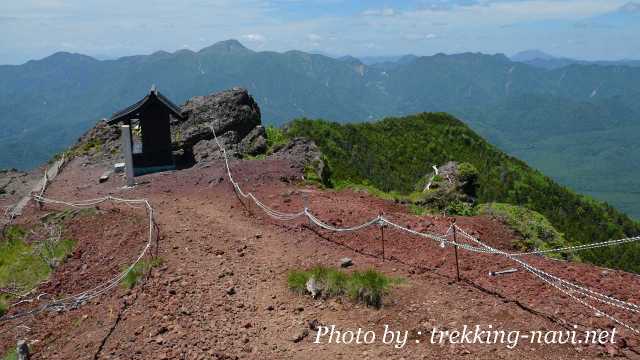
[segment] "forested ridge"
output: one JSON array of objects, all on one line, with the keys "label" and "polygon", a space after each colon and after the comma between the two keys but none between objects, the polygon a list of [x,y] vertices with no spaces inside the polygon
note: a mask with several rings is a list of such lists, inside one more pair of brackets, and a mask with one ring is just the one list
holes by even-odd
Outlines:
[{"label": "forested ridge", "polygon": [[[408,193],[414,190],[416,182],[431,170],[431,165],[441,165],[448,161],[468,162],[479,170],[477,203],[497,202],[519,205],[543,214],[567,239],[572,244],[591,243],[633,236],[640,234],[640,224],[607,204],[576,193],[558,184],[548,177],[519,160],[506,154],[487,142],[459,120],[445,113],[422,113],[400,118],[387,118],[378,122],[355,124],[342,124],[321,120],[298,119],[285,126],[285,132],[288,137],[303,136],[313,139],[321,149],[331,169],[331,180],[370,184],[383,191],[396,191]],[[640,272],[640,246],[631,244],[582,252],[580,258],[596,264]]]}]

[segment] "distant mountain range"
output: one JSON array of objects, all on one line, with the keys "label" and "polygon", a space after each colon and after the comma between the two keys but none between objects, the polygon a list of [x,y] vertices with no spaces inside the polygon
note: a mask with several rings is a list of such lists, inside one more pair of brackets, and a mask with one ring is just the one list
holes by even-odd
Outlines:
[{"label": "distant mountain range", "polygon": [[323,118],[342,122],[365,121],[392,115],[405,115],[425,111],[444,111],[456,115],[497,146],[524,159],[566,185],[610,202],[633,216],[640,217],[640,149],[637,137],[640,131],[640,67],[621,65],[575,63],[561,68],[535,66],[500,55],[472,53],[420,57],[410,56],[367,63],[352,57],[338,59],[296,51],[281,53],[251,51],[233,39],[212,45],[197,52],[186,50],[100,61],[84,55],[61,53],[20,65],[0,65],[0,167],[30,168],[43,162],[66,147],[99,119],[140,99],[153,84],[174,101],[180,103],[191,97],[238,86],[247,88],[260,104],[264,123],[281,124],[297,117]]},{"label": "distant mountain range", "polygon": [[589,61],[553,56],[538,50],[526,50],[518,53],[512,56],[511,60],[528,64],[534,66],[546,69],[556,69],[572,65],[595,65],[614,66],[618,65],[623,66],[627,66],[640,67],[640,60],[628,60],[606,61]]}]

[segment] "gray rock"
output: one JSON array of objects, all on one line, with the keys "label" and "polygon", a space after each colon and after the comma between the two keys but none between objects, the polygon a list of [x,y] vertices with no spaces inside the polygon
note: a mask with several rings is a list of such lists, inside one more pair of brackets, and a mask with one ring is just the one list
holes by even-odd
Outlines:
[{"label": "gray rock", "polygon": [[317,319],[313,319],[313,320],[308,321],[309,329],[314,331],[318,331],[318,329],[321,324]]},{"label": "gray rock", "polygon": [[103,183],[107,181],[108,181],[111,173],[111,171],[108,171],[104,173],[98,178],[99,183]]},{"label": "gray rock", "polygon": [[328,177],[326,164],[322,158],[322,153],[314,141],[304,138],[294,138],[286,145],[278,149],[266,158],[273,159],[284,159],[290,161],[292,165],[301,169],[312,169],[320,179],[324,179]]},{"label": "gray rock", "polygon": [[305,329],[302,330],[292,338],[293,343],[297,343],[305,339],[309,334],[309,330],[305,328]]},{"label": "gray rock", "polygon": [[267,148],[266,132],[263,126],[259,125],[254,128],[248,135],[244,137],[240,143],[239,148],[241,153],[251,155],[256,155],[261,154],[266,152]]},{"label": "gray rock", "polygon": [[30,358],[30,354],[28,345],[26,341],[22,340],[21,340],[17,342],[17,346],[16,351],[18,360],[29,360]]},{"label": "gray rock", "polygon": [[205,96],[196,96],[187,101],[182,108],[186,121],[176,123],[172,131],[177,134],[179,147],[189,148],[202,140],[210,140],[213,136],[210,126],[214,128],[218,136],[230,131],[234,131],[240,139],[244,138],[256,127],[260,125],[261,119],[260,110],[257,104],[245,89],[236,88]]},{"label": "gray rock", "polygon": [[[223,159],[224,155],[213,138],[208,140],[201,140],[194,145],[192,149],[195,161],[199,163],[207,161]],[[238,149],[238,137],[236,131],[230,131],[218,136],[218,140],[222,146],[226,149],[227,155],[232,158],[234,157],[238,158],[240,157],[240,153]]]},{"label": "gray rock", "polygon": [[321,292],[321,289],[318,283],[314,277],[311,277],[307,282],[305,286],[306,286],[307,291],[311,294],[314,299],[320,296]]},{"label": "gray rock", "polygon": [[351,258],[345,257],[340,260],[340,265],[342,268],[346,268],[352,266],[353,264],[353,262]]}]

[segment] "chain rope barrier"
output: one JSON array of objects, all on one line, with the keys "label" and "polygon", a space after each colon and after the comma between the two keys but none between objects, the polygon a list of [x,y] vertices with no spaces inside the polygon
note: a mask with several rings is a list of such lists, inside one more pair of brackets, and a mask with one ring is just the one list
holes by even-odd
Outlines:
[{"label": "chain rope barrier", "polygon": [[601,314],[610,320],[632,331],[637,334],[640,334],[640,330],[627,324],[613,316],[599,309],[574,295],[574,293],[578,293],[584,296],[608,305],[620,308],[634,313],[638,313],[640,308],[635,304],[616,299],[564,280],[535,267],[508,253],[494,248],[467,233],[456,225],[456,229],[465,237],[483,247],[496,253],[504,256],[520,265],[526,270],[566,295],[592,310],[597,314]]},{"label": "chain rope barrier", "polygon": [[[155,224],[154,215],[154,210],[148,200],[144,199],[126,199],[109,196],[101,198],[86,200],[75,202],[68,202],[46,198],[40,195],[34,195],[33,198],[38,202],[45,204],[59,205],[77,208],[88,208],[109,201],[130,205],[139,204],[143,205],[147,212],[149,221],[149,228],[148,239],[145,246],[134,261],[123,271],[118,275],[88,290],[83,291],[79,293],[54,300],[30,310],[11,315],[7,315],[0,317],[0,321],[9,321],[31,315],[35,315],[47,310],[60,311],[76,308],[85,303],[115,288],[135,267],[146,255],[153,244]],[[23,303],[43,300],[45,294],[40,294],[35,299],[23,300],[12,305],[13,306]]]},{"label": "chain rope barrier", "polygon": [[[529,255],[542,255],[550,253],[567,252],[573,252],[625,244],[640,241],[640,236],[626,238],[596,243],[517,253],[510,253],[489,246],[472,236],[453,223],[444,235],[440,235],[416,231],[393,222],[380,215],[361,224],[348,227],[336,227],[326,223],[318,218],[306,207],[300,213],[285,213],[271,208],[261,202],[251,193],[244,193],[239,185],[232,176],[226,151],[219,141],[212,125],[211,128],[214,138],[224,157],[227,174],[237,193],[244,198],[250,199],[269,216],[277,220],[289,221],[304,216],[308,218],[310,222],[326,230],[336,232],[353,232],[362,230],[372,226],[389,226],[406,233],[438,242],[442,247],[446,245],[455,246],[474,253],[501,255],[519,264],[526,270],[550,285],[581,304],[634,332],[640,334],[639,330],[604,312],[582,299],[578,298],[575,294],[633,313],[640,313],[640,306],[595,291],[560,278],[535,267],[518,258]],[[479,246],[475,246],[457,241],[452,241],[447,238],[454,227],[467,239]]]}]

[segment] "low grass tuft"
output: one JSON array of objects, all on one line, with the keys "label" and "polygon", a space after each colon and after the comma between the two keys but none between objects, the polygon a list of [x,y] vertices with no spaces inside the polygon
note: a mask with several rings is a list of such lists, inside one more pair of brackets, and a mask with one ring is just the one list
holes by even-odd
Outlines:
[{"label": "low grass tuft", "polygon": [[314,278],[322,292],[324,298],[346,296],[354,301],[363,303],[368,306],[379,308],[383,305],[382,298],[389,293],[391,287],[403,283],[402,279],[389,277],[373,269],[362,272],[356,271],[350,274],[339,270],[322,266],[317,266],[308,270],[293,270],[289,272],[287,282],[289,289],[297,293],[303,294],[307,292],[306,285],[310,278]]},{"label": "low grass tuft", "polygon": [[77,241],[63,237],[63,230],[66,222],[78,216],[87,216],[95,214],[97,210],[93,208],[80,210],[68,210],[50,213],[40,219],[41,223],[26,228],[19,226],[9,226],[0,236],[0,288],[7,289],[5,293],[0,294],[0,316],[8,310],[8,304],[14,300],[16,294],[22,294],[33,289],[48,278],[52,271],[62,263],[73,252]]},{"label": "low grass tuft", "polygon": [[380,308],[382,305],[382,297],[388,293],[392,285],[400,284],[402,280],[388,277],[383,274],[372,269],[363,272],[354,271],[351,275],[350,280],[347,284],[347,293],[350,298],[355,301],[359,301],[373,307]]},{"label": "low grass tuft", "polygon": [[311,276],[308,271],[302,271],[294,270],[289,272],[287,279],[287,282],[289,289],[297,293],[304,294],[306,291],[306,283]]},{"label": "low grass tuft", "polygon": [[149,260],[144,259],[139,262],[127,273],[122,282],[122,286],[127,289],[131,289],[136,286],[145,275],[152,269],[161,265],[164,261],[163,258],[155,257]]},{"label": "low grass tuft", "polygon": [[15,348],[11,348],[2,356],[2,360],[17,360],[18,358],[17,351]]},{"label": "low grass tuft", "polygon": [[0,295],[0,316],[4,315],[7,312],[9,308],[9,297],[6,295]]},{"label": "low grass tuft", "polygon": [[[64,260],[73,250],[75,246],[75,241],[68,239],[61,239],[46,246],[39,246],[42,244],[30,244],[26,242],[27,231],[19,226],[11,226],[6,231],[4,237],[0,242],[0,287],[4,288],[13,289],[17,292],[29,291],[43,281],[47,279],[53,268],[50,264],[57,264]],[[4,294],[0,298],[0,314],[4,314],[11,299],[10,295]]]}]

